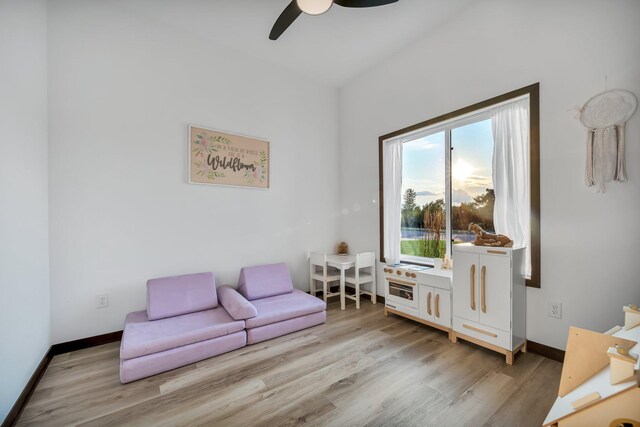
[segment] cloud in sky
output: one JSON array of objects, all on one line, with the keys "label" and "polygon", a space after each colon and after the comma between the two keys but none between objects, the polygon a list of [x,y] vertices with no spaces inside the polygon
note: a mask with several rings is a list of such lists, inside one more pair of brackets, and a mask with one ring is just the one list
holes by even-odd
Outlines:
[{"label": "cloud in sky", "polygon": [[465,190],[468,193],[475,196],[481,194],[485,192],[487,188],[493,188],[493,184],[492,177],[488,176],[480,176],[476,175],[470,177],[463,183],[461,183],[460,188]]},{"label": "cloud in sky", "polygon": [[430,150],[436,148],[442,149],[442,143],[427,140],[428,136],[427,138],[422,138],[408,142],[405,146],[405,150],[418,151]]},{"label": "cloud in sky", "polygon": [[467,182],[473,185],[475,184],[480,185],[485,185],[492,186],[492,178],[493,177],[489,176],[471,175],[467,180]]}]

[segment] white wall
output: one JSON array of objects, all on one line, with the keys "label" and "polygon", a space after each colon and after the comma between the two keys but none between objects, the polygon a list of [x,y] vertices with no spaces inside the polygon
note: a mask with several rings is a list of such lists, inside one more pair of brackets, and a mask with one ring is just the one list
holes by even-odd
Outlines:
[{"label": "white wall", "polygon": [[[604,195],[584,185],[585,131],[569,110],[604,89],[604,75],[608,75],[608,88],[626,88],[640,96],[640,37],[638,26],[640,3],[634,0],[578,0],[566,1],[489,0],[476,3],[458,16],[344,87],[341,91],[341,156],[342,208],[349,211],[342,223],[343,236],[354,250],[379,249],[377,195],[378,191],[377,140],[379,136],[535,82],[541,82],[541,202],[542,289],[528,289],[527,319],[528,339],[564,349],[569,325],[603,331],[623,321],[621,306],[626,303],[640,302],[640,266],[637,249],[640,230],[640,113],[636,113],[627,126],[627,183],[609,185]],[[563,302],[563,317],[560,321],[546,317],[547,300]]]},{"label": "white wall", "polygon": [[[145,308],[145,281],[153,277],[214,270],[219,284],[236,284],[241,266],[284,261],[289,265],[297,288],[308,289],[307,249],[330,250],[337,240],[338,161],[337,89],[316,84],[286,71],[184,33],[162,22],[155,22],[126,10],[126,2],[81,1],[57,1],[49,10],[50,193],[52,318],[52,341],[56,343],[122,329],[125,313]],[[271,189],[261,190],[187,184],[187,127],[188,122],[271,140]],[[110,308],[95,309],[95,294],[109,293]]]},{"label": "white wall", "polygon": [[46,0],[0,0],[0,342],[0,422],[4,419],[50,346],[50,311],[48,245],[47,146],[47,105]]}]

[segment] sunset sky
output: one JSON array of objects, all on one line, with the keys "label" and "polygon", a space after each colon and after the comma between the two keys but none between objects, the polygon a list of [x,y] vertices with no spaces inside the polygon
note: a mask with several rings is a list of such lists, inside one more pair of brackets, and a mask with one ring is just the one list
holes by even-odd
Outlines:
[{"label": "sunset sky", "polygon": [[[486,188],[493,188],[491,175],[493,143],[490,118],[479,122],[453,129],[452,134],[452,145],[454,149],[452,153],[453,197],[453,204],[470,201],[472,197],[484,193]],[[406,189],[411,188],[418,193],[416,203],[421,205],[444,197],[445,185],[445,145],[444,131],[403,144],[403,176],[402,189],[403,195]]]}]

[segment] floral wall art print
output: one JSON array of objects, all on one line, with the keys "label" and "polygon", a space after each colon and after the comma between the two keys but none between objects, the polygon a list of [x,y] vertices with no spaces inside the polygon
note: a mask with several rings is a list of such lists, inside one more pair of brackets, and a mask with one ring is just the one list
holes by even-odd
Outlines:
[{"label": "floral wall art print", "polygon": [[269,188],[269,142],[259,139],[226,133],[207,128],[189,125],[189,150],[190,154],[189,173],[189,183],[240,186],[262,188]]}]

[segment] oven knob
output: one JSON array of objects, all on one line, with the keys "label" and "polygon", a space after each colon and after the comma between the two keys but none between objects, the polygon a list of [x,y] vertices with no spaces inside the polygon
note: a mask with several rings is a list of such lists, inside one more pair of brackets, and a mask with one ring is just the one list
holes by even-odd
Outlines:
[{"label": "oven knob", "polygon": [[408,272],[406,272],[405,275],[407,277],[411,277],[411,274]]},{"label": "oven knob", "polygon": [[401,276],[402,274],[403,273],[399,270],[397,270],[397,275]]},{"label": "oven knob", "polygon": [[411,276],[412,278],[416,278],[417,277],[416,273],[412,273]]}]

